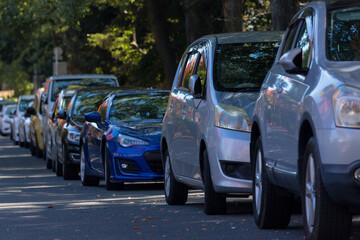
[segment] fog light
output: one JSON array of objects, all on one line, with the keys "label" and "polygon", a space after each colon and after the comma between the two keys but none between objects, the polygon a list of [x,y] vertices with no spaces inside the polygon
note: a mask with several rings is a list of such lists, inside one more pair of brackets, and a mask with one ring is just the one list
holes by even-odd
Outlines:
[{"label": "fog light", "polygon": [[355,170],[354,175],[355,179],[359,181],[360,181],[360,168],[359,168]]},{"label": "fog light", "polygon": [[121,166],[122,169],[126,169],[128,166],[128,164],[124,163],[122,163]]}]

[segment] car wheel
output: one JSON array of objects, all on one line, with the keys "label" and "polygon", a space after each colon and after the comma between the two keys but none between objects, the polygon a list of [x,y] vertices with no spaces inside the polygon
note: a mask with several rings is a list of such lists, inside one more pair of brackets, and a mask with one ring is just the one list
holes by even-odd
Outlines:
[{"label": "car wheel", "polygon": [[220,214],[221,214],[225,213],[227,209],[226,202],[226,198],[223,194],[215,192],[212,181],[211,174],[210,165],[206,149],[203,153],[204,168],[204,172],[203,174],[204,178],[205,200],[204,212],[209,215]]},{"label": "car wheel", "polygon": [[66,152],[65,151],[65,147],[63,143],[62,147],[63,161],[62,167],[63,173],[63,179],[65,180],[69,180],[76,179],[78,177],[78,173],[77,172],[74,168],[73,164],[72,164],[68,161]]},{"label": "car wheel", "polygon": [[32,139],[30,139],[30,151],[32,156],[35,156],[36,154],[34,145]]},{"label": "car wheel", "polygon": [[306,146],[303,162],[302,187],[302,199],[303,219],[306,237],[306,239],[312,240],[319,239],[332,239],[336,240],[345,239],[349,239],[352,217],[347,207],[336,203],[331,200],[326,191],[321,178],[320,167],[320,155],[314,138],[310,138]]},{"label": "car wheel", "polygon": [[119,182],[115,183],[111,181],[111,169],[110,162],[108,154],[108,150],[107,149],[103,150],[105,151],[104,168],[104,171],[106,187],[107,190],[120,190],[124,189],[124,182]]},{"label": "car wheel", "polygon": [[52,161],[53,160],[49,159],[49,157],[47,153],[45,157],[46,167],[47,169],[51,169],[52,167]]},{"label": "car wheel", "polygon": [[55,172],[57,176],[62,176],[62,171],[63,173],[62,166],[62,165],[59,161],[59,154],[57,150],[56,152],[56,159],[54,160],[55,162]]},{"label": "car wheel", "polygon": [[171,165],[170,158],[168,151],[166,150],[165,154],[164,155],[165,162],[164,181],[164,186],[166,202],[170,205],[183,205],[187,202],[188,194],[188,187],[184,184],[179,182],[175,179]]},{"label": "car wheel", "polygon": [[258,227],[263,229],[274,228],[285,228],[289,223],[291,217],[293,197],[289,194],[290,195],[284,194],[280,195],[277,187],[272,184],[269,180],[267,175],[265,165],[265,161],[263,157],[263,150],[261,141],[261,137],[259,137],[255,144],[254,152],[252,161],[253,171],[253,209],[255,221]]},{"label": "car wheel", "polygon": [[42,156],[42,152],[39,147],[38,142],[36,137],[35,155],[36,157],[41,158]]},{"label": "car wheel", "polygon": [[87,175],[86,170],[86,161],[83,147],[81,145],[80,160],[80,172],[81,182],[83,186],[98,186],[99,184],[100,179],[96,177]]}]

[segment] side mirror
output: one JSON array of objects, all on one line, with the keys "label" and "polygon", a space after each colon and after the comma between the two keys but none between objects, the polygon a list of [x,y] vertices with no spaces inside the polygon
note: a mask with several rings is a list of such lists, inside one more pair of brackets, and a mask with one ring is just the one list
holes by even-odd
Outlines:
[{"label": "side mirror", "polygon": [[95,112],[86,113],[85,116],[85,120],[89,122],[91,122],[100,123],[101,121],[101,117],[99,113],[95,111]]},{"label": "side mirror", "polygon": [[294,48],[296,49],[292,49],[287,52],[279,59],[279,63],[287,73],[294,74],[305,74],[305,76],[308,72],[308,68],[302,68],[302,49],[300,48]]},{"label": "side mirror", "polygon": [[66,109],[62,109],[58,111],[56,115],[56,118],[60,119],[64,119],[65,120],[67,116],[65,110]]},{"label": "side mirror", "polygon": [[29,107],[25,109],[25,115],[23,116],[27,117],[30,117],[32,115],[36,115],[36,111],[33,107]]},{"label": "side mirror", "polygon": [[201,81],[199,76],[197,75],[192,75],[189,80],[189,86],[190,92],[193,96],[197,98],[201,96]]}]

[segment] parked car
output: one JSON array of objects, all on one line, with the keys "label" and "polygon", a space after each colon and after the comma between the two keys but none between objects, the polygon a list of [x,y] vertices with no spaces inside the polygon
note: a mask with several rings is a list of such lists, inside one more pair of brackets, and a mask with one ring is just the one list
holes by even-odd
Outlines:
[{"label": "parked car", "polygon": [[17,102],[12,101],[8,101],[2,100],[0,102],[0,114],[1,112],[6,105],[14,105],[15,103],[15,106]]},{"label": "parked car", "polygon": [[58,136],[56,145],[57,149],[56,167],[56,172],[62,171],[63,178],[66,180],[78,177],[80,160],[80,135],[85,119],[84,114],[97,110],[103,99],[111,92],[118,88],[114,88],[107,87],[105,88],[85,88],[76,92],[67,106],[66,111],[64,109],[57,111],[57,118],[59,118],[58,129],[58,133],[54,133]]},{"label": "parked car", "polygon": [[[30,143],[30,127],[31,119],[29,113],[28,115],[25,108],[25,112],[21,118],[19,124],[19,145],[22,146],[29,147]],[[29,107],[31,107],[33,103],[34,102],[30,102],[28,106]]]},{"label": "parked car", "polygon": [[283,34],[282,32],[245,32],[205,36],[192,43],[186,50],[181,60],[175,76],[164,121],[162,132],[161,147],[163,163],[165,170],[165,196],[168,204],[186,204],[189,187],[199,188],[205,190],[205,203],[204,210],[206,214],[220,214],[226,212],[226,194],[244,194],[248,196],[251,192],[251,170],[249,152],[251,121],[255,102],[258,96],[261,84],[274,59]]},{"label": "parked car", "polygon": [[61,90],[68,88],[70,86],[74,87],[79,86],[85,87],[86,86],[104,86],[115,87],[119,86],[118,80],[115,76],[111,75],[105,75],[86,74],[82,75],[70,75],[56,76],[52,76],[46,80],[42,106],[42,117],[44,134],[43,138],[44,152],[44,158],[46,158],[46,144],[48,136],[48,115],[50,110],[52,109],[56,99]]},{"label": "parked car", "polygon": [[349,239],[353,210],[360,206],[360,121],[360,43],[360,3],[356,1],[338,2],[312,2],[296,14],[289,26],[278,53],[277,57],[264,82],[254,112],[251,139],[251,159],[254,171],[253,195],[254,217],[257,225],[261,228],[282,228],[287,226],[290,220],[293,198],[301,195],[304,228],[306,239]]},{"label": "parked car", "polygon": [[32,106],[27,108],[26,113],[31,116],[30,117],[31,120],[29,128],[30,138],[30,149],[31,153],[33,156],[42,157],[43,148],[42,125],[42,104],[41,97],[42,99],[43,88],[39,88],[36,92],[33,102]]},{"label": "parked car", "polygon": [[11,137],[14,143],[15,144],[19,144],[19,125],[20,121],[24,114],[26,108],[28,107],[29,103],[33,101],[34,99],[34,95],[24,95],[20,96],[18,101],[17,106],[13,120],[12,118],[10,123],[11,127]]},{"label": "parked car", "polygon": [[[56,171],[55,166],[56,166],[55,162],[57,155],[57,148],[56,144],[57,140],[60,136],[58,134],[59,122],[57,117],[56,116],[58,111],[62,110],[63,109],[65,110],[68,105],[69,102],[76,92],[76,89],[67,89],[63,90],[59,93],[52,110],[49,112],[48,121],[48,136],[46,144],[47,146],[46,150],[47,150],[45,159],[46,161],[46,166],[49,170],[51,168],[55,171]],[[57,171],[57,175],[62,175],[62,171]]]},{"label": "parked car", "polygon": [[11,128],[10,124],[11,120],[14,116],[14,114],[16,110],[16,105],[4,105],[0,114],[0,131],[1,135],[6,135],[11,133]]},{"label": "parked car", "polygon": [[85,114],[85,122],[80,139],[81,157],[80,171],[81,181],[84,186],[98,185],[100,179],[105,179],[106,186],[107,190],[120,189],[124,188],[124,182],[150,181],[163,180],[163,171],[160,152],[160,143],[162,120],[165,112],[169,94],[169,90],[130,90],[115,92],[109,95],[102,103],[97,111],[92,112]]}]

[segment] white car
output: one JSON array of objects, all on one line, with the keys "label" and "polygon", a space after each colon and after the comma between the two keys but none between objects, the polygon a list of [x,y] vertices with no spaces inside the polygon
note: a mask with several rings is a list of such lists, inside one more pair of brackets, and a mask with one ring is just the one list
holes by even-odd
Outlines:
[{"label": "white car", "polygon": [[19,125],[20,121],[24,114],[25,110],[28,106],[34,99],[34,95],[23,95],[21,96],[20,96],[18,101],[15,114],[13,120],[12,118],[10,123],[11,127],[11,139],[13,140],[14,144],[18,144],[20,139],[19,136]]},{"label": "white car", "polygon": [[[19,131],[18,129],[19,135],[19,145],[22,146],[29,147],[30,143],[30,126],[31,120],[30,115],[26,113],[26,109],[25,112],[25,113],[20,120],[19,125]],[[28,106],[28,107],[32,107],[33,103],[34,102],[30,102]]]},{"label": "white car", "polygon": [[15,109],[16,109],[16,105],[8,105],[4,106],[0,114],[0,132],[3,136],[4,135],[10,134],[11,130],[10,129],[10,122],[14,115]]}]

